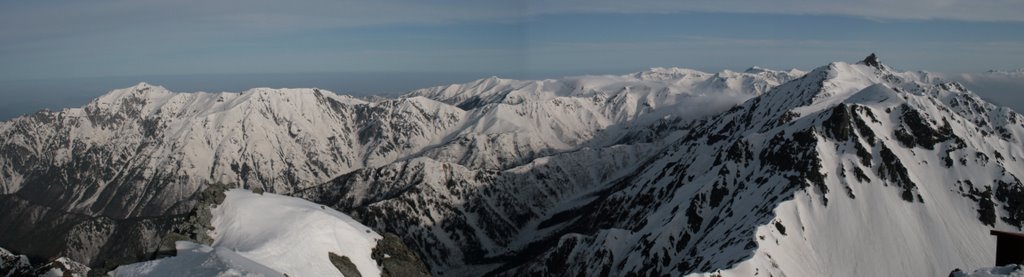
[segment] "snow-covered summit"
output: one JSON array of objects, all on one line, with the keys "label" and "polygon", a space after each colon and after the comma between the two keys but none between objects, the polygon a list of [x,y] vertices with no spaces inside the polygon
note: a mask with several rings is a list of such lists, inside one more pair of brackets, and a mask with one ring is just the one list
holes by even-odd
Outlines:
[{"label": "snow-covered summit", "polygon": [[[279,89],[257,88],[238,93],[177,93],[143,83],[130,88],[114,90],[79,109],[40,113],[14,119],[0,126],[0,144],[9,150],[0,160],[0,192],[13,193],[28,185],[30,192],[22,191],[22,197],[40,200],[75,213],[102,214],[114,217],[160,214],[197,191],[206,183],[238,183],[250,187],[263,187],[271,191],[286,191],[323,182],[339,174],[369,165],[381,165],[418,151],[449,132],[463,117],[465,111],[428,99],[392,99],[371,103],[319,89]],[[33,170],[41,167],[60,174]]]},{"label": "snow-covered summit", "polygon": [[[779,86],[737,107],[700,123],[671,150],[643,166],[601,200],[563,213],[580,214],[574,225],[544,257],[514,271],[522,275],[549,271],[542,265],[553,260],[579,260],[567,272],[664,274],[689,272],[743,276],[764,274],[805,276],[824,275],[944,275],[956,267],[975,267],[989,263],[994,252],[988,227],[1021,229],[1023,208],[1015,198],[1024,196],[1019,176],[1024,176],[1024,149],[1020,145],[1024,119],[1017,113],[991,105],[954,83],[931,81],[914,72],[897,72],[882,64],[836,62],[816,69],[798,79]],[[926,258],[914,253],[935,253]]]},{"label": "snow-covered summit", "polygon": [[227,191],[225,200],[212,210],[212,246],[183,241],[177,243],[178,256],[118,267],[113,276],[341,276],[342,272],[332,263],[332,255],[345,259],[363,276],[381,276],[381,271],[373,257],[373,252],[382,236],[344,214],[329,208],[300,199],[268,193],[260,194],[235,189]]},{"label": "snow-covered summit", "polygon": [[[438,275],[641,275],[814,276],[945,275],[955,268],[975,268],[991,263],[994,247],[988,228],[1020,229],[1024,223],[1024,206],[1016,199],[1024,196],[1024,187],[1019,180],[1024,168],[1024,117],[986,102],[957,83],[940,80],[925,72],[902,72],[883,64],[835,62],[815,69],[805,75],[772,88],[738,106],[693,122],[647,154],[616,156],[613,148],[642,154],[642,147],[619,145],[601,150],[602,159],[588,149],[535,159],[533,163],[495,173],[423,158],[354,172],[302,195],[330,202],[379,228],[409,234]],[[371,202],[371,206],[345,204]]]}]

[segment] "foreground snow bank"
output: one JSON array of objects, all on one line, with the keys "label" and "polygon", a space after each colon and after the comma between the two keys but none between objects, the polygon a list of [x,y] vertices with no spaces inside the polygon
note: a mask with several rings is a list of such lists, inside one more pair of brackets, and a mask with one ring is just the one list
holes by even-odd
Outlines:
[{"label": "foreground snow bank", "polygon": [[183,241],[176,242],[177,256],[168,258],[133,264],[119,267],[115,272],[115,276],[283,276],[282,274],[274,270],[249,259],[238,253],[222,247],[215,248],[205,245]]},{"label": "foreground snow bank", "polygon": [[212,209],[213,216],[211,223],[214,228],[210,235],[215,240],[211,247],[183,241],[176,244],[179,256],[118,267],[115,276],[147,276],[156,275],[179,276],[297,276],[340,276],[341,272],[330,262],[329,253],[347,257],[363,276],[380,276],[380,271],[371,254],[381,236],[343,213],[302,199],[266,193],[261,195],[244,190],[235,189],[225,192],[226,197],[223,203]]},{"label": "foreground snow bank", "polygon": [[1024,267],[1018,265],[1014,265],[1010,265],[993,267],[987,268],[978,269],[970,273],[968,273],[958,270],[950,274],[951,277],[997,277],[1001,276],[1020,277],[1024,277]]}]

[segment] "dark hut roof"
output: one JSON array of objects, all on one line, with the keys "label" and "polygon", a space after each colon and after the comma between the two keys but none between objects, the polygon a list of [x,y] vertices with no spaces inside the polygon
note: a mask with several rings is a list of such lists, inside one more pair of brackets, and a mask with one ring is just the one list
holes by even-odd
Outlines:
[{"label": "dark hut roof", "polygon": [[1024,233],[1011,232],[1007,231],[991,230],[990,234],[992,235],[999,236],[1011,237],[1015,238],[1024,239]]}]

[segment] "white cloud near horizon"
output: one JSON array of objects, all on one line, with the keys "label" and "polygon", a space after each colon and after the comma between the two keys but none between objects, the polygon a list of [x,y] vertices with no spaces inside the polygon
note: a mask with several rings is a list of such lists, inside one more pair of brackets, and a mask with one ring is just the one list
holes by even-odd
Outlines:
[{"label": "white cloud near horizon", "polygon": [[1014,0],[790,0],[750,0],[682,1],[639,0],[633,1],[601,0],[574,0],[544,1],[530,0],[526,6],[531,15],[574,13],[654,13],[713,12],[796,15],[841,15],[876,19],[917,20],[926,20],[930,19],[989,22],[999,21],[1024,22],[1024,1]]}]

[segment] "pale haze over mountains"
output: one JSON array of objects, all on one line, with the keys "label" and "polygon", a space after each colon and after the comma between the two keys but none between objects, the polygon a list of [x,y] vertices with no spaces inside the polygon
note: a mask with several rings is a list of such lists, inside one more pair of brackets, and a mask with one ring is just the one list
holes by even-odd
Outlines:
[{"label": "pale haze over mountains", "polygon": [[[300,87],[316,87],[360,97],[377,96],[396,96],[418,88],[469,81],[488,76],[487,73],[376,72],[361,73],[270,73],[142,76],[0,81],[0,96],[7,100],[0,104],[0,121],[45,109],[56,110],[81,106],[112,88],[129,86],[141,81],[162,85],[177,91],[205,91],[210,92],[239,91],[254,87],[273,87],[277,88]],[[944,74],[948,79],[960,81],[984,98],[998,105],[1009,107],[1015,110],[1024,110],[1024,74],[993,74],[994,72],[983,71],[974,73]],[[540,74],[504,73],[491,74],[507,78],[555,78],[580,74],[620,74],[625,72],[571,72]],[[996,70],[1002,72],[1012,72],[1015,70]]]},{"label": "pale haze over mountains", "polygon": [[[655,67],[687,67],[714,73],[726,69],[741,71],[752,66],[780,69],[813,69],[825,61],[849,60],[874,51],[905,70],[925,70],[955,76],[1024,67],[1022,4],[1014,1],[930,1],[926,0],[821,2],[817,1],[787,0],[766,4],[759,1],[643,1],[626,4],[610,1],[504,1],[500,3],[465,1],[426,4],[413,1],[378,3],[371,1],[319,1],[287,6],[271,1],[168,2],[149,0],[125,2],[115,1],[6,3],[0,11],[0,92],[0,118],[6,119],[45,108],[55,109],[79,106],[111,89],[146,82],[163,85],[175,91],[239,91],[254,87],[319,87],[342,93],[385,93],[393,96],[422,87],[465,82],[490,76],[517,79],[538,79],[589,74],[623,74]],[[989,90],[991,85],[964,83],[974,90],[1001,105],[1019,108],[1019,97],[1020,91]]]}]

